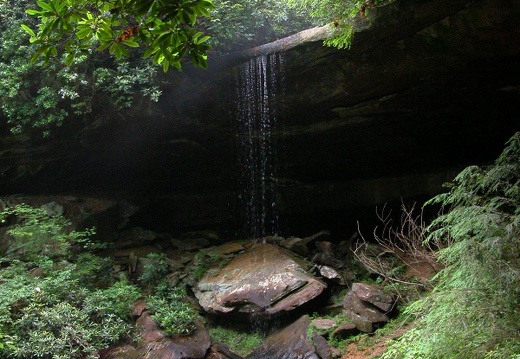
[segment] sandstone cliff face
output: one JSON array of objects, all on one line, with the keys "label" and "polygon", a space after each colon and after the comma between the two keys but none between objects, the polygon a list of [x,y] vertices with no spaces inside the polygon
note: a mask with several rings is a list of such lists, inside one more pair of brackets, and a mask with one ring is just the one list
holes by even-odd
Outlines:
[{"label": "sandstone cliff face", "polygon": [[[457,0],[427,1],[401,0],[386,8],[374,9],[348,52],[325,48],[318,43],[302,45],[284,54],[283,87],[277,103],[281,115],[273,137],[277,144],[279,189],[282,214],[312,217],[319,213],[336,213],[406,197],[428,196],[441,190],[441,185],[463,166],[491,161],[500,153],[504,143],[519,127],[520,101],[520,4],[514,1],[500,0],[461,1]],[[164,96],[158,105],[125,115],[99,114],[112,119],[99,127],[81,130],[71,125],[53,140],[36,143],[25,137],[2,139],[0,184],[5,194],[16,192],[94,192],[109,195],[132,196],[143,204],[166,209],[171,226],[230,224],[237,219],[237,173],[241,170],[237,155],[240,145],[236,139],[234,70],[220,65],[205,72],[187,67],[182,73],[174,73],[165,78]]]}]

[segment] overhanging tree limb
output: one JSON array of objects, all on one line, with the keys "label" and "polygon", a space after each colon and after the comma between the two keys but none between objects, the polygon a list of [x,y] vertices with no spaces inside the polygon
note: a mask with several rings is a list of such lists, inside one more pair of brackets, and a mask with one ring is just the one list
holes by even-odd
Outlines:
[{"label": "overhanging tree limb", "polygon": [[323,26],[306,29],[297,33],[281,39],[252,48],[237,52],[230,55],[242,58],[246,58],[258,56],[267,55],[278,52],[286,51],[304,43],[313,42],[324,40],[332,36],[335,31],[334,24],[328,24]]},{"label": "overhanging tree limb", "polygon": [[[432,0],[421,2],[403,0],[389,3],[382,6],[374,7],[366,17],[360,15],[350,20],[353,27],[354,35],[351,49],[352,53],[361,53],[369,49],[406,38],[437,22],[446,17],[465,9],[473,4],[465,0]],[[262,45],[221,56],[214,56],[209,58],[209,68],[230,67],[246,61],[250,58],[285,51],[307,43],[326,40],[341,32],[341,26],[337,28],[331,23],[323,26],[307,29],[290,36]],[[395,14],[400,14],[397,19]]]}]

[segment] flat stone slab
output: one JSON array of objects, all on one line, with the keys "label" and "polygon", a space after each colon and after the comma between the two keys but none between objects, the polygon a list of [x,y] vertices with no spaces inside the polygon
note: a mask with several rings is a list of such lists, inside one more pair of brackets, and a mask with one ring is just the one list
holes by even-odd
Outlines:
[{"label": "flat stone slab", "polygon": [[283,311],[290,311],[318,296],[326,288],[326,284],[319,279],[309,274],[305,270],[288,251],[269,243],[252,245],[229,261],[215,276],[215,271],[208,271],[194,287],[194,292],[200,304],[207,312],[220,313],[227,313],[235,311],[243,313],[259,313],[272,314]]}]

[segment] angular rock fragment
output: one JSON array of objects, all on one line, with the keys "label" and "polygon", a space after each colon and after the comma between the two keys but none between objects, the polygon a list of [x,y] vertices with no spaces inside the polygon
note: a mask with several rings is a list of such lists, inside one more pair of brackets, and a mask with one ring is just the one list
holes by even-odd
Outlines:
[{"label": "angular rock fragment", "polygon": [[394,301],[392,297],[380,289],[379,287],[362,283],[354,283],[352,288],[346,295],[343,300],[343,312],[353,320],[359,330],[365,332],[372,332],[374,329],[374,323],[382,323],[389,320],[388,314],[394,305]]},{"label": "angular rock fragment", "polygon": [[352,291],[356,294],[358,298],[364,301],[371,303],[385,312],[387,312],[391,310],[395,302],[391,295],[390,295],[377,286],[364,283],[353,283],[352,287]]}]

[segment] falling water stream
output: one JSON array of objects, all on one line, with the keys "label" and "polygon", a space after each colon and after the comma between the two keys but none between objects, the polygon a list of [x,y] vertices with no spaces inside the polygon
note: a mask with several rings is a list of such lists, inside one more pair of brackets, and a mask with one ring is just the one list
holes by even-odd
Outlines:
[{"label": "falling water stream", "polygon": [[277,146],[274,132],[276,131],[280,114],[278,97],[283,88],[283,58],[281,54],[256,57],[241,65],[237,71],[237,112],[238,134],[240,142],[241,191],[240,196],[244,211],[244,233],[250,238],[262,238],[279,233],[279,224],[277,208]]},{"label": "falling water stream", "polygon": [[[276,132],[280,124],[282,98],[284,93],[284,82],[283,73],[284,61],[282,53],[266,56],[262,56],[251,59],[237,68],[236,78],[237,82],[237,116],[239,147],[239,156],[241,173],[240,178],[240,194],[244,223],[243,230],[246,238],[265,241],[266,236],[277,235],[280,231],[278,211],[279,207],[277,174],[278,168],[278,148]],[[278,326],[268,315],[260,311],[250,316],[251,332],[267,333],[271,326]],[[257,256],[255,251],[255,264],[259,270],[267,266],[267,261],[263,254]]]}]

